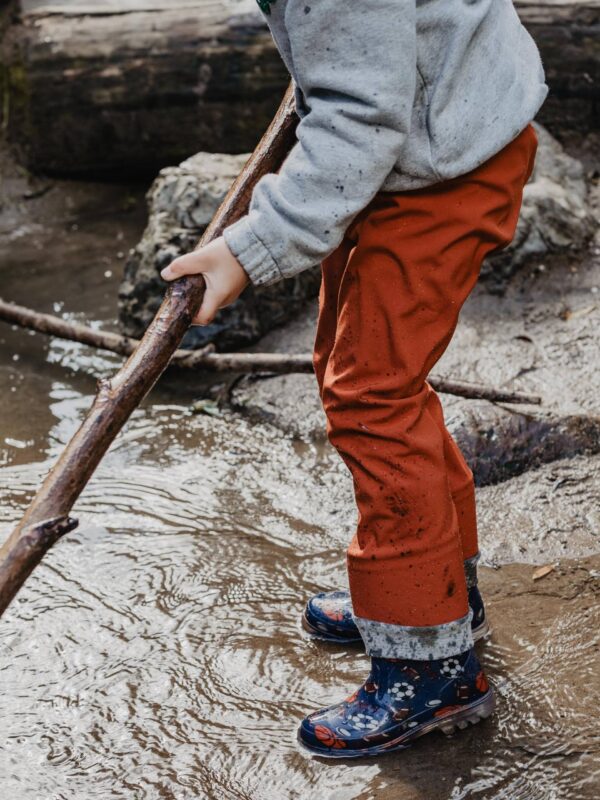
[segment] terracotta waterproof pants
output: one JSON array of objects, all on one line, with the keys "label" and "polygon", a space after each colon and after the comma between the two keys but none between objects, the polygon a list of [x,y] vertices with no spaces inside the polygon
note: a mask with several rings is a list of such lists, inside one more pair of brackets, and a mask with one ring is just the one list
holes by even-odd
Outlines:
[{"label": "terracotta waterproof pants", "polygon": [[477,280],[483,258],[513,240],[524,187],[532,172],[537,146],[536,130],[529,124],[515,139],[486,162],[465,175],[421,189],[399,193],[380,193],[355,219],[338,249],[323,264],[314,364],[328,423],[328,437],[352,473],[359,516],[357,530],[348,550],[349,581],[355,618],[371,655],[404,658],[440,658],[467,650],[472,644],[463,560],[475,557],[478,551],[473,476],[446,427],[439,399],[425,379],[451,340],[462,306]]}]

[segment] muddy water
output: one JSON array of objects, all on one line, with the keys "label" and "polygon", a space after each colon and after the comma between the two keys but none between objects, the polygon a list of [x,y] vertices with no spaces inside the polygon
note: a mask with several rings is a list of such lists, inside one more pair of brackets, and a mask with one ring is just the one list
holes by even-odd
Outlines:
[{"label": "muddy water", "polygon": [[[2,797],[18,800],[116,798],[193,798],[261,800],[396,800],[480,798],[515,800],[597,798],[600,776],[597,655],[599,558],[566,564],[542,582],[531,582],[531,567],[506,567],[483,575],[494,633],[481,652],[500,699],[497,716],[449,740],[435,733],[407,751],[376,760],[333,764],[307,756],[295,746],[295,728],[303,714],[344,697],[364,677],[368,660],[357,650],[318,645],[303,638],[298,620],[304,598],[314,590],[344,584],[343,551],[353,523],[353,510],[337,500],[347,495],[347,478],[329,451],[227,413],[218,419],[192,415],[188,410],[200,387],[168,378],[137,413],[104,462],[74,511],[81,525],[52,551],[0,623],[0,712]],[[0,327],[0,537],[4,536],[91,402],[95,377],[110,374],[118,359]],[[137,235],[143,219],[127,213],[118,190],[97,189],[91,213],[82,216],[81,203],[74,202],[61,232],[47,227],[17,242],[6,229],[0,242],[2,295],[45,309],[60,301],[59,312],[108,326],[114,317],[119,254]]]}]

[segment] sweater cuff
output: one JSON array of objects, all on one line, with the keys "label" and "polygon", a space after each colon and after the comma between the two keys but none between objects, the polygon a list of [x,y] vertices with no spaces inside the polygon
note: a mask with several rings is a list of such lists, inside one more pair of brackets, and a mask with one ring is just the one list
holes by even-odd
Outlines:
[{"label": "sweater cuff", "polygon": [[246,216],[224,229],[223,236],[228,247],[248,275],[252,283],[257,286],[270,284],[282,279],[283,275],[268,249],[253,231],[247,216]]}]

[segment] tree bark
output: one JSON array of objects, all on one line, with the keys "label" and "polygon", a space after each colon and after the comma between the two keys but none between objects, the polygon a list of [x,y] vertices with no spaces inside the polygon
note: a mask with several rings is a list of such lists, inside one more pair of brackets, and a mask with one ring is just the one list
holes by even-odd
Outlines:
[{"label": "tree bark", "polygon": [[[104,454],[132,413],[163,372],[200,306],[204,292],[204,279],[200,276],[184,277],[170,285],[162,305],[141,342],[125,364],[111,380],[101,380],[96,398],[88,415],[43,483],[20,522],[0,550],[0,616],[5,610],[25,579],[52,543],[50,535],[48,547],[27,546],[28,537],[42,523],[51,520],[50,526],[65,524],[73,505],[86,485]],[[245,213],[254,184],[265,174],[277,170],[293,143],[297,119],[294,109],[293,95],[290,87],[271,125],[201,239],[200,246],[219,236],[223,229]]]},{"label": "tree bark", "polygon": [[598,129],[600,100],[600,0],[515,0],[515,7],[522,21],[539,47],[550,92],[536,119],[561,139],[560,133],[569,129],[585,132]]},{"label": "tree bark", "polygon": [[289,77],[253,0],[235,4],[227,0],[136,0],[85,2],[78,0],[12,0],[4,18],[11,20],[0,45],[0,117],[12,143],[18,147],[28,168],[51,174],[101,176],[154,175],[162,166],[176,164],[200,150],[235,153],[251,153],[273,116]]},{"label": "tree bark", "polygon": [[[12,141],[21,147],[28,166],[34,170],[67,174],[155,174],[159,167],[180,162],[200,150],[237,153],[250,151],[271,117],[288,76],[254,1],[246,0],[239,5],[219,0],[12,0],[3,18],[8,27],[0,45],[0,115]],[[597,125],[600,84],[598,70],[600,39],[600,0],[514,0],[517,11],[540,49],[551,91],[537,119],[555,133],[568,126],[588,130]]]}]

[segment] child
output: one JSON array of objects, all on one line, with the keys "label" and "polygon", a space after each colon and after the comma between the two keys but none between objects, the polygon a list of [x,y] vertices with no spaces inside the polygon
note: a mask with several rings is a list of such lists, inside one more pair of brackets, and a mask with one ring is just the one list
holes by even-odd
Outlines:
[{"label": "child", "polygon": [[249,213],[205,248],[175,260],[162,274],[168,281],[188,273],[203,273],[208,287],[196,323],[208,324],[219,308],[233,301],[248,283],[267,285],[322,261],[322,282],[314,364],[328,423],[328,437],[352,472],[359,515],[357,531],[348,551],[350,593],[319,594],[308,602],[303,626],[320,637],[341,642],[362,638],[373,663],[369,677],[355,693],[341,703],[307,716],[298,731],[301,743],[322,756],[349,757],[400,749],[436,727],[448,732],[489,716],[495,700],[473,649],[473,640],[486,632],[485,611],[477,586],[478,553],[473,476],[445,425],[439,399],[425,379],[451,340],[461,307],[475,284],[483,257],[507,245],[514,235],[524,187],[533,169],[537,140],[531,121],[549,92],[538,51],[509,0],[258,0],[296,86],[298,141],[278,174],[265,176],[254,190]]}]

